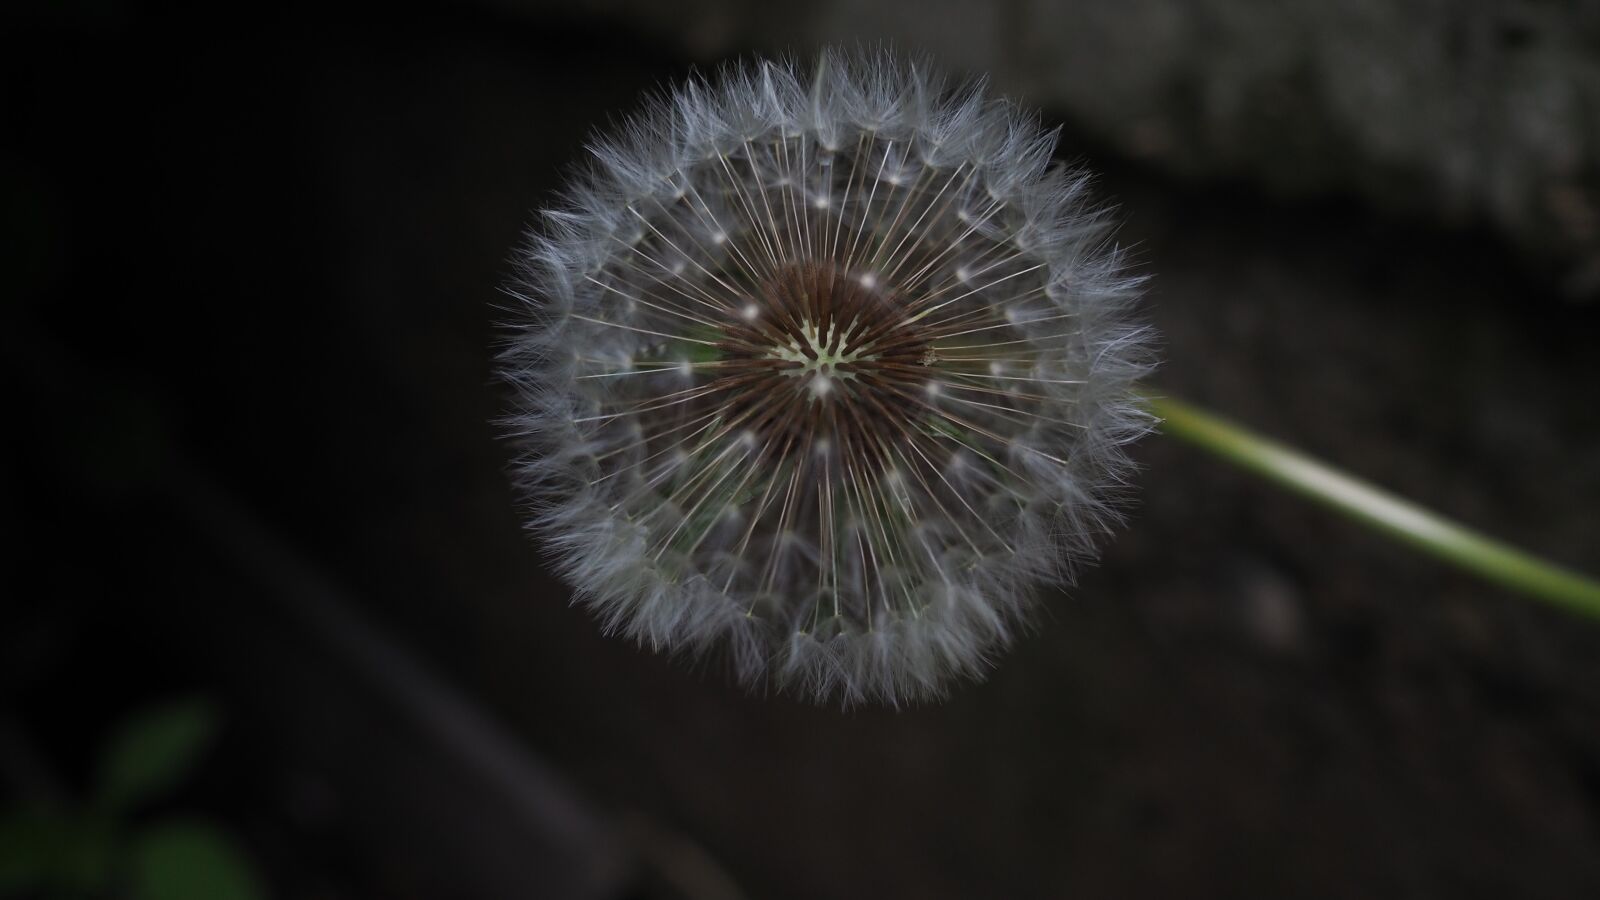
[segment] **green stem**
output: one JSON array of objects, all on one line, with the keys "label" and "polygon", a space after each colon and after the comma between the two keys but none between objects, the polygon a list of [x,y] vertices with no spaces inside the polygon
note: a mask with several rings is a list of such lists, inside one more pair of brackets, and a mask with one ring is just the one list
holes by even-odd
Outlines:
[{"label": "green stem", "polygon": [[1305,455],[1178,400],[1147,395],[1148,409],[1164,421],[1164,431],[1246,470],[1336,510],[1372,528],[1492,582],[1568,610],[1600,620],[1600,582],[1504,544]]}]

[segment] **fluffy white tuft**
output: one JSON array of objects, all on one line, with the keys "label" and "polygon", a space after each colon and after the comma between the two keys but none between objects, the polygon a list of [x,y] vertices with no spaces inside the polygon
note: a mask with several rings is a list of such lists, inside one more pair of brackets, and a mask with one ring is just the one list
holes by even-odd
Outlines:
[{"label": "fluffy white tuft", "polygon": [[592,148],[595,163],[528,237],[513,292],[524,307],[501,367],[517,398],[510,424],[533,527],[563,575],[608,630],[664,651],[727,650],[744,684],[775,684],[814,700],[908,702],[941,695],[954,676],[977,677],[1019,630],[1039,585],[1067,580],[1113,521],[1127,463],[1120,447],[1149,428],[1132,388],[1149,363],[1144,332],[1127,319],[1138,290],[1108,240],[1106,217],[1086,204],[1086,175],[1051,165],[1055,136],[1013,106],[885,53],[824,53],[810,72],[788,62],[757,62],[677,87]]}]

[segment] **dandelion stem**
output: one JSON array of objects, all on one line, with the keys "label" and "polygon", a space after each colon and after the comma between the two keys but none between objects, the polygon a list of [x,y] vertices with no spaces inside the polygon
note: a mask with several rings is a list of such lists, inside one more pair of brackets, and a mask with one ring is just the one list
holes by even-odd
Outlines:
[{"label": "dandelion stem", "polygon": [[1600,620],[1600,582],[1509,546],[1278,443],[1179,400],[1147,395],[1144,399],[1150,411],[1163,420],[1163,432],[1209,452],[1249,472],[1338,511],[1375,530],[1494,583],[1567,610]]}]

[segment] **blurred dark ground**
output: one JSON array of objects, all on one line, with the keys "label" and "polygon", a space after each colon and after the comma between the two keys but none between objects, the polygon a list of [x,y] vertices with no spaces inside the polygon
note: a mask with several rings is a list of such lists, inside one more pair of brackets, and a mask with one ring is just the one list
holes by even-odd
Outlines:
[{"label": "blurred dark ground", "polygon": [[[1104,557],[992,673],[937,707],[843,712],[738,693],[715,665],[688,667],[600,636],[521,533],[492,420],[505,401],[490,372],[495,309],[510,247],[594,130],[630,110],[636,96],[722,54],[771,45],[788,9],[705,23],[706,8],[553,12],[538,3],[189,11],[104,2],[21,5],[0,28],[6,438],[1,444],[0,801],[77,791],[100,739],[128,711],[180,692],[207,692],[226,716],[221,743],[171,804],[215,815],[256,860],[273,895],[292,897],[1600,897],[1600,630],[1453,574],[1159,437],[1140,446],[1142,499]],[[1212,168],[1171,164],[1170,154],[1132,152],[1114,128],[1024,71],[1052,35],[1025,28],[1027,51],[1002,75],[1064,127],[1063,156],[1094,168],[1152,285],[1147,308],[1167,350],[1156,382],[1485,529],[1576,567],[1600,571],[1594,508],[1600,496],[1600,311],[1582,287],[1583,251],[1528,252],[1530,239],[1491,212],[1431,203],[1427,190],[1389,204],[1354,140],[1322,148],[1359,175],[1285,183],[1267,134]],[[960,43],[924,15],[901,43]],[[793,34],[790,48],[834,34],[867,12]],[[1107,83],[1138,82],[1136,54],[1119,57]],[[1600,113],[1580,105],[1572,133],[1591,136]]]}]

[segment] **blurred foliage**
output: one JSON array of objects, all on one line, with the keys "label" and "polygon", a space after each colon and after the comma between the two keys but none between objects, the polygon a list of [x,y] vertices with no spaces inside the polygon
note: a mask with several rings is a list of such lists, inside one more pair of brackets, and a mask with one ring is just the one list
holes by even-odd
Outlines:
[{"label": "blurred foliage", "polygon": [[171,789],[209,747],[217,728],[217,717],[214,709],[204,701],[192,700],[167,705],[144,713],[118,731],[104,749],[100,761],[97,803],[101,810],[116,816],[138,803],[149,800]]},{"label": "blurred foliage", "polygon": [[252,868],[237,847],[212,825],[199,821],[172,821],[150,826],[136,836],[133,846],[133,895],[144,900],[189,900],[193,898],[255,898],[263,895]]},{"label": "blurred foliage", "polygon": [[98,753],[97,780],[86,801],[69,809],[21,808],[0,812],[0,897],[80,898],[129,897],[135,900],[255,900],[266,895],[254,868],[236,844],[215,824],[193,817],[136,821],[132,814],[176,790],[193,771],[215,739],[221,717],[212,702],[193,697],[140,711],[112,735]]}]

